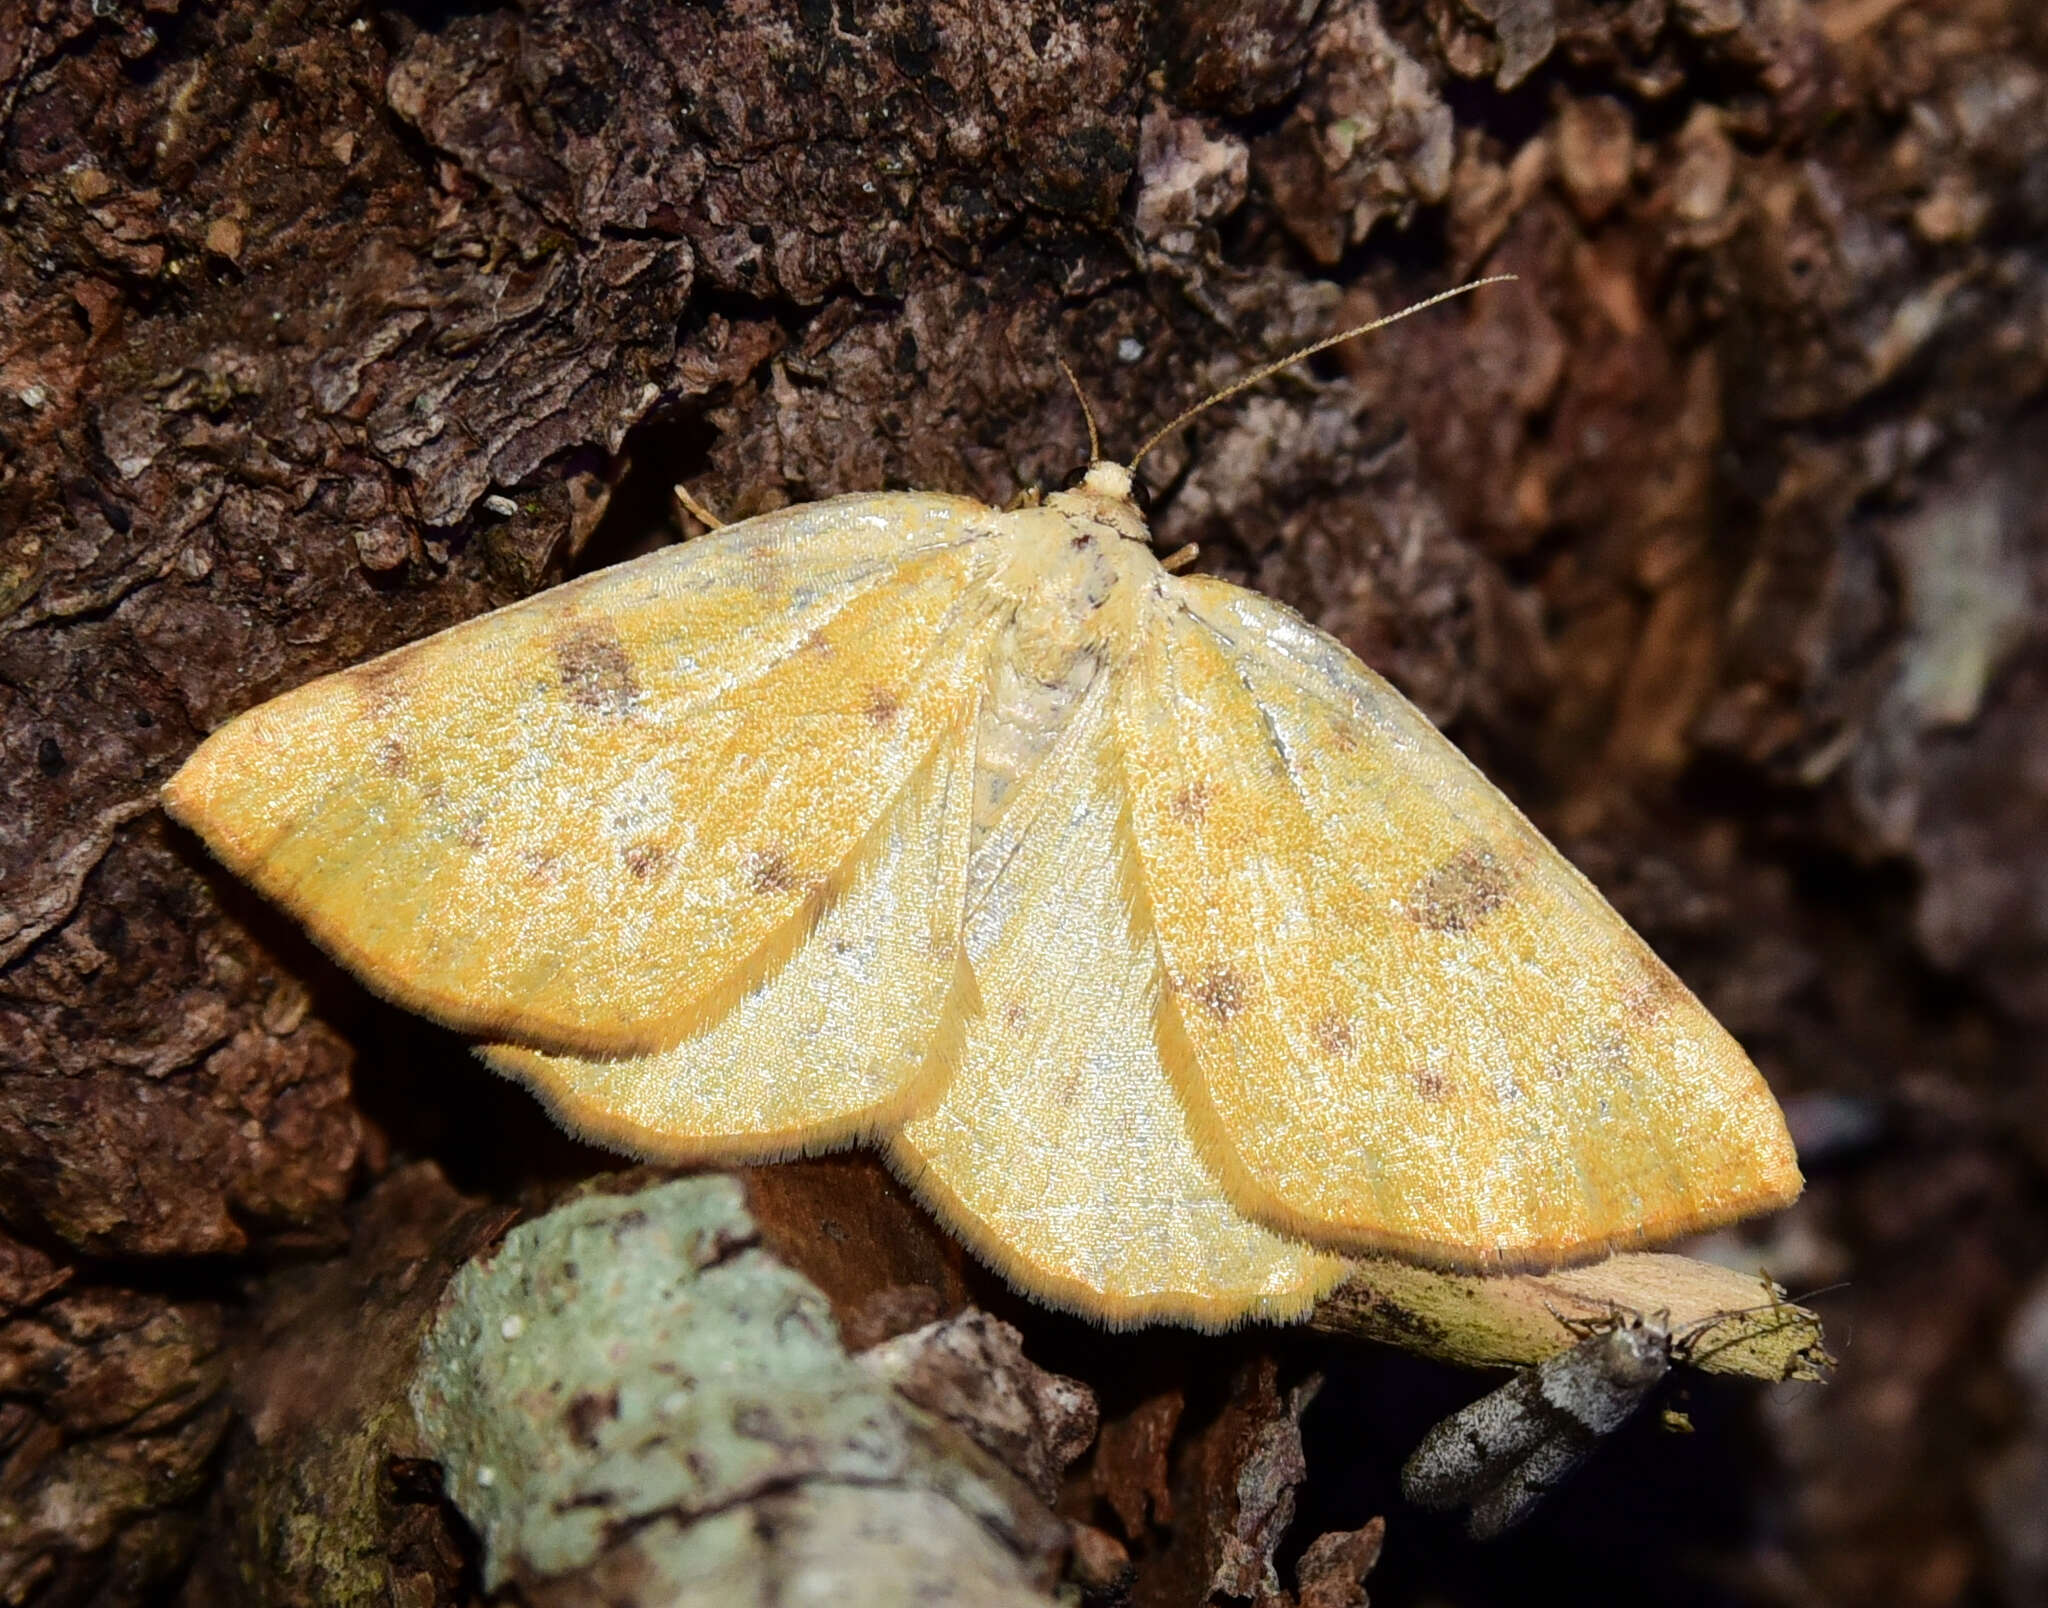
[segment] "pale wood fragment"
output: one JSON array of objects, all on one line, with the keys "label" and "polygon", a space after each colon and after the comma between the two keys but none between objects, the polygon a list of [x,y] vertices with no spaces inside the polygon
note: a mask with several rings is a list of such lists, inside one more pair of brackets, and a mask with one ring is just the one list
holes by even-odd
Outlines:
[{"label": "pale wood fragment", "polygon": [[1666,1313],[1675,1337],[1699,1330],[1680,1359],[1704,1372],[1742,1375],[1773,1381],[1820,1381],[1831,1364],[1817,1313],[1782,1299],[1784,1292],[1757,1275],[1670,1253],[1622,1253],[1585,1267],[1546,1274],[1477,1275],[1444,1273],[1385,1259],[1359,1259],[1347,1280],[1318,1304],[1308,1322],[1321,1331],[1383,1342],[1426,1357],[1473,1368],[1530,1366],[1573,1345],[1578,1338],[1567,1323],[1605,1318],[1617,1312]]}]

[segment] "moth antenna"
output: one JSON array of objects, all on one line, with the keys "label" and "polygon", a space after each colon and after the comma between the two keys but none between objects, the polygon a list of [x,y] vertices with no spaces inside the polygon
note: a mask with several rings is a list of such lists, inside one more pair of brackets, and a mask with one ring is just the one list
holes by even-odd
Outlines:
[{"label": "moth antenna", "polygon": [[1297,363],[1331,347],[1375,331],[1481,287],[1517,279],[1515,274],[1501,274],[1478,279],[1427,297],[1400,310],[1317,341],[1260,368],[1196,404],[1153,433],[1132,457],[1127,467],[1133,470],[1157,444],[1205,411]]},{"label": "moth antenna", "polygon": [[1084,416],[1089,436],[1089,460],[1091,465],[1101,460],[1100,442],[1097,426],[1087,399],[1075,375],[1064,359],[1056,357],[1056,362],[1076,396]]}]

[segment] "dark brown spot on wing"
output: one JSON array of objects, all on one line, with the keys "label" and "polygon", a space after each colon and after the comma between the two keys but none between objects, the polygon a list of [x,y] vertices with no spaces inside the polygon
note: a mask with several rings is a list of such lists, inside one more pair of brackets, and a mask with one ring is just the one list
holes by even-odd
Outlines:
[{"label": "dark brown spot on wing", "polygon": [[781,848],[771,847],[750,852],[743,858],[742,869],[755,893],[762,895],[799,893],[808,891],[813,879],[806,877],[793,866]]},{"label": "dark brown spot on wing", "polygon": [[1248,1000],[1248,989],[1243,979],[1232,969],[1226,966],[1211,970],[1191,990],[1192,996],[1219,1021],[1227,1022],[1243,1010]]},{"label": "dark brown spot on wing", "polygon": [[1653,958],[1647,958],[1639,973],[1628,986],[1624,998],[1624,1007],[1630,1019],[1637,1024],[1648,1026],[1662,1021],[1692,1002],[1689,991],[1678,977]]},{"label": "dark brown spot on wing", "polygon": [[1450,1092],[1449,1078],[1440,1066],[1426,1065],[1414,1069],[1412,1074],[1418,1093],[1423,1100],[1433,1104],[1448,1099]]},{"label": "dark brown spot on wing", "polygon": [[1312,1027],[1312,1038],[1321,1052],[1327,1056],[1340,1058],[1348,1054],[1354,1045],[1354,1037],[1349,1021],[1333,1012],[1321,1016]]},{"label": "dark brown spot on wing", "polygon": [[1513,884],[1512,871],[1488,850],[1475,845],[1462,849],[1419,881],[1403,902],[1405,912],[1420,925],[1439,932],[1471,931],[1508,900]]},{"label": "dark brown spot on wing", "polygon": [[553,648],[565,696],[578,707],[595,714],[618,717],[628,714],[640,690],[632,665],[614,626],[601,618],[573,622],[554,639]]},{"label": "dark brown spot on wing", "polygon": [[397,776],[404,772],[406,765],[406,751],[403,743],[395,737],[386,736],[377,740],[372,749],[372,762],[379,772],[388,776]]},{"label": "dark brown spot on wing", "polygon": [[1197,781],[1177,790],[1168,802],[1168,811],[1176,821],[1188,825],[1200,824],[1205,818],[1209,807],[1214,798],[1214,787],[1206,781]]},{"label": "dark brown spot on wing", "polygon": [[878,726],[888,724],[902,708],[902,697],[894,689],[878,686],[871,689],[863,710],[868,719]]},{"label": "dark brown spot on wing", "polygon": [[668,862],[671,852],[665,845],[650,841],[638,841],[626,846],[622,853],[622,858],[630,874],[638,880],[648,880],[660,872]]}]

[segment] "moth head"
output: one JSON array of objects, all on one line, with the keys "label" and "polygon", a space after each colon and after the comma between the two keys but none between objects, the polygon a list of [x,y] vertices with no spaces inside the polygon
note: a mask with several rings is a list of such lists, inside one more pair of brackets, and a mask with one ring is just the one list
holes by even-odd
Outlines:
[{"label": "moth head", "polygon": [[1667,1314],[1648,1315],[1628,1314],[1601,1339],[1607,1373],[1616,1380],[1647,1385],[1655,1382],[1669,1369],[1672,1353],[1672,1340]]},{"label": "moth head", "polygon": [[1123,465],[1099,459],[1090,464],[1077,489],[1083,493],[1118,501],[1131,501],[1133,497],[1134,479],[1131,469]]},{"label": "moth head", "polygon": [[1134,497],[1134,478],[1130,467],[1099,459],[1092,462],[1077,485],[1068,491],[1056,493],[1047,499],[1048,505],[1099,530],[1149,547],[1151,537],[1150,529]]},{"label": "moth head", "polygon": [[1553,1315],[1584,1351],[1597,1354],[1603,1375],[1618,1382],[1647,1385],[1662,1377],[1678,1351],[1668,1311],[1648,1313],[1613,1305],[1608,1312],[1584,1317],[1568,1317],[1552,1309]]}]

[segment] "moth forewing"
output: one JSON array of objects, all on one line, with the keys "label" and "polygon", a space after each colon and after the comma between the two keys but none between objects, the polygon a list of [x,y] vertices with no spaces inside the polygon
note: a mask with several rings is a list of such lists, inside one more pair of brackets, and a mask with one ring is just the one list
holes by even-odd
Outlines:
[{"label": "moth forewing", "polygon": [[1627,1315],[1532,1368],[1522,1369],[1504,1385],[1433,1426],[1402,1469],[1403,1494],[1417,1505],[1440,1510],[1470,1507],[1467,1531],[1476,1540],[1490,1539],[1524,1520],[1545,1497],[1588,1457],[1600,1441],[1630,1419],[1671,1369],[1674,1343],[1667,1321],[1657,1316]]}]

